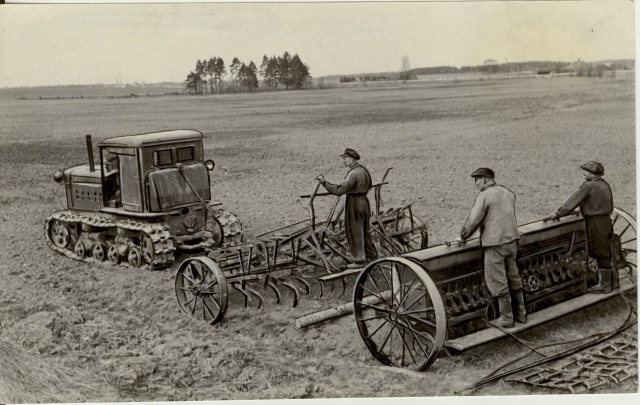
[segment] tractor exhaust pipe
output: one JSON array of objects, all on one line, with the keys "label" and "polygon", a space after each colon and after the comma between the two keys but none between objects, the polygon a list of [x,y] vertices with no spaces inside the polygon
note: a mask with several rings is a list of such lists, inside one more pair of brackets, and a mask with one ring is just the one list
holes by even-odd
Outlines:
[{"label": "tractor exhaust pipe", "polygon": [[95,171],[94,157],[93,155],[92,140],[91,135],[86,135],[86,142],[89,160],[90,171],[92,172]]}]

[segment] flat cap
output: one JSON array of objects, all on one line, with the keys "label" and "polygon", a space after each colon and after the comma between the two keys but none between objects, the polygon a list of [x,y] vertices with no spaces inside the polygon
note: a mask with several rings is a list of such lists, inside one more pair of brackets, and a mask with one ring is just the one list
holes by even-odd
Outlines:
[{"label": "flat cap", "polygon": [[596,175],[600,176],[604,175],[604,169],[603,165],[599,163],[594,161],[590,161],[580,166],[582,169]]},{"label": "flat cap", "polygon": [[479,168],[471,174],[471,177],[476,178],[489,178],[493,179],[495,176],[495,174],[493,170],[488,168]]},{"label": "flat cap", "polygon": [[348,156],[356,160],[360,160],[360,156],[355,150],[348,148],[346,149],[345,149],[344,153],[340,155],[340,157],[347,156]]}]

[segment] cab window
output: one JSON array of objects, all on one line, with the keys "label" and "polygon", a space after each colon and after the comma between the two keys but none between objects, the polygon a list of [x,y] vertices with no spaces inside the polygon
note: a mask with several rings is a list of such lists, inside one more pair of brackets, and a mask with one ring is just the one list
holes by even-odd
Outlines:
[{"label": "cab window", "polygon": [[154,151],[154,162],[155,166],[172,164],[173,163],[172,154],[172,150],[170,149],[166,149],[162,150],[158,150]]},{"label": "cab window", "polygon": [[183,147],[177,148],[177,161],[179,162],[192,161],[194,160],[194,148],[191,146],[187,147]]}]

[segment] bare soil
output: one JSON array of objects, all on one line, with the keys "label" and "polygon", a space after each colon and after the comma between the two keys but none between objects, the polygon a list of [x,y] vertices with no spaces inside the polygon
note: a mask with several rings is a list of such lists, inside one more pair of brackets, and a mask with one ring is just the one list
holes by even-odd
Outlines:
[{"label": "bare soil", "polygon": [[[25,376],[47,367],[75,370],[78,379],[94,376],[93,385],[79,384],[75,391],[61,390],[56,400],[70,402],[214,400],[233,399],[450,396],[459,395],[548,394],[557,392],[499,381],[476,390],[462,391],[486,375],[529,350],[510,339],[449,356],[444,353],[427,372],[417,373],[383,367],[367,352],[351,316],[300,331],[292,327],[295,317],[324,307],[322,303],[306,297],[293,309],[287,296],[281,306],[269,301],[261,309],[244,308],[241,297],[233,295],[225,320],[213,327],[191,319],[180,311],[173,292],[174,268],[156,272],[77,262],[52,252],[45,244],[43,222],[47,214],[65,207],[64,189],[52,181],[54,171],[87,160],[83,135],[92,133],[95,141],[114,136],[180,128],[201,130],[205,135],[206,154],[217,162],[212,181],[213,195],[241,218],[248,237],[307,217],[301,195],[311,191],[316,174],[338,181],[344,174],[338,155],[346,146],[357,150],[377,181],[388,167],[393,167],[384,203],[414,202],[414,213],[429,225],[430,245],[456,238],[477,193],[469,174],[478,167],[491,166],[497,173],[496,180],[517,194],[518,221],[523,224],[549,215],[582,183],[579,165],[591,159],[604,163],[616,205],[636,214],[635,103],[633,74],[601,79],[572,77],[402,83],[331,90],[228,95],[39,100],[31,89],[26,97],[0,96],[0,224],[5,242],[0,254],[0,340],[39,362],[37,367],[25,364]],[[623,322],[629,311],[624,299],[616,298],[527,332],[519,338],[534,345],[560,342],[614,329]],[[620,386],[609,386],[597,392],[638,392],[637,377]],[[16,396],[11,402],[49,402],[50,396]],[[0,357],[0,376],[8,370]],[[629,298],[637,304],[635,291]]]}]

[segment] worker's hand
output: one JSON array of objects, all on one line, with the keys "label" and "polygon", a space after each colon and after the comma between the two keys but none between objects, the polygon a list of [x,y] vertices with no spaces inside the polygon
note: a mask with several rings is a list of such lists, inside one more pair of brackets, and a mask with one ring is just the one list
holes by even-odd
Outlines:
[{"label": "worker's hand", "polygon": [[325,181],[325,179],[323,175],[320,175],[316,177],[316,180],[320,182],[320,183],[324,185]]},{"label": "worker's hand", "polygon": [[545,222],[552,221],[559,221],[559,217],[560,218],[557,212],[542,220]]}]

